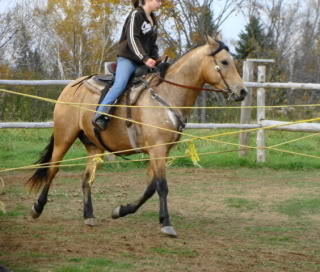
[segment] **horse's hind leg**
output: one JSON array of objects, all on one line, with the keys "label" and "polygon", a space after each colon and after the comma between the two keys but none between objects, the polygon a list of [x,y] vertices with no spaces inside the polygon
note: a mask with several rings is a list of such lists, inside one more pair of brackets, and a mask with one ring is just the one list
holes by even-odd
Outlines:
[{"label": "horse's hind leg", "polygon": [[44,182],[43,188],[37,200],[34,204],[32,208],[31,215],[34,218],[38,218],[42,214],[45,204],[46,206],[49,191],[52,181],[56,175],[59,170],[60,161],[62,160],[64,156],[76,139],[78,134],[79,133],[75,132],[67,136],[65,133],[62,138],[55,133],[49,145],[52,145],[52,148],[46,150],[46,154],[42,155],[44,156],[51,157],[46,161],[41,162],[50,162],[50,168],[39,168],[31,178],[28,182],[32,188],[40,188]]},{"label": "horse's hind leg", "polygon": [[90,226],[94,226],[95,224],[95,218],[93,212],[93,207],[92,203],[91,192],[92,182],[89,182],[91,178],[94,167],[94,159],[97,157],[91,157],[94,155],[103,153],[103,150],[96,147],[95,145],[91,144],[87,144],[86,147],[88,154],[90,157],[88,160],[85,172],[84,172],[82,181],[82,185],[84,200],[84,214],[85,224]]}]

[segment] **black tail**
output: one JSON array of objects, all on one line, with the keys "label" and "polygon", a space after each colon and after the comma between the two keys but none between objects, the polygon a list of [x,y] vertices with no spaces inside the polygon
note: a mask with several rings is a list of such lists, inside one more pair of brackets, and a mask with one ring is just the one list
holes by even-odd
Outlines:
[{"label": "black tail", "polygon": [[[26,184],[33,190],[38,191],[44,184],[47,181],[49,168],[48,168],[45,164],[43,168],[38,168],[31,178],[28,180]],[[36,162],[34,163],[37,164],[44,164],[50,162],[52,156],[54,145],[54,136],[52,135],[49,143],[43,151],[42,151],[40,159]]]}]

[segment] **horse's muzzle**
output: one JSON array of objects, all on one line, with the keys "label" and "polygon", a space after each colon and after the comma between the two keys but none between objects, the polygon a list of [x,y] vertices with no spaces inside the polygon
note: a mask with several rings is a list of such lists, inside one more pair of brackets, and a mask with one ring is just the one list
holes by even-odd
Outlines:
[{"label": "horse's muzzle", "polygon": [[247,94],[247,91],[245,89],[241,89],[240,92],[240,96],[236,96],[235,98],[235,102],[236,101],[238,102],[243,101]]}]

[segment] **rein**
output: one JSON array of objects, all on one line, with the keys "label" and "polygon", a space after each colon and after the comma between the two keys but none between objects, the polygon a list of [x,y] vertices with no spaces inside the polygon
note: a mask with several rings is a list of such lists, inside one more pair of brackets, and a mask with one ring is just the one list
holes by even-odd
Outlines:
[{"label": "rein", "polygon": [[221,89],[204,88],[200,87],[196,87],[184,85],[180,84],[167,80],[163,78],[158,75],[157,76],[161,81],[169,84],[172,85],[179,87],[190,89],[192,89],[202,91],[202,90],[206,91],[210,91],[221,92],[228,93],[228,91]]},{"label": "rein", "polygon": [[229,52],[229,48],[221,41],[216,41],[219,45],[219,48],[209,55],[212,56],[214,60],[215,66],[216,64],[215,68],[219,73],[224,83],[227,88],[227,90],[221,89],[212,88],[208,88],[189,86],[173,82],[165,79],[158,75],[157,76],[161,81],[166,83],[172,85],[179,87],[196,90],[203,91],[211,91],[224,93],[229,94],[229,97],[233,95],[233,91],[230,89],[229,85],[225,79],[221,71],[221,69],[216,60],[215,57],[220,51],[225,50]]}]

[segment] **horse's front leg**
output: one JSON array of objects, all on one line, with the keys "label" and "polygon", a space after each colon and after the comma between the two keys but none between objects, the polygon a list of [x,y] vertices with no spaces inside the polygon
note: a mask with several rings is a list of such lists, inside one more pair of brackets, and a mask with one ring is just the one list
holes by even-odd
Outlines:
[{"label": "horse's front leg", "polygon": [[160,202],[160,215],[159,215],[161,227],[161,232],[167,235],[172,237],[176,237],[177,233],[171,225],[169,215],[167,201],[168,189],[165,172],[165,168],[166,160],[162,159],[160,160],[155,158],[163,158],[166,156],[166,152],[161,152],[164,154],[158,155],[161,153],[154,152],[155,156],[153,153],[150,153],[150,166],[148,170],[148,174],[150,178],[150,182],[147,187],[142,196],[136,201],[132,203],[125,205],[119,206],[113,210],[112,214],[112,218],[115,219],[134,213],[150,198],[154,195],[155,191],[159,194]]},{"label": "horse's front leg", "polygon": [[151,181],[147,186],[142,196],[136,201],[132,203],[125,205],[118,206],[117,208],[113,209],[112,214],[112,218],[115,219],[126,216],[126,215],[134,213],[149,199],[153,196],[156,190],[156,184],[153,177],[152,169],[150,166],[148,170],[148,175],[150,178],[149,180]]},{"label": "horse's front leg", "polygon": [[96,225],[96,222],[93,210],[91,192],[93,181],[92,179],[91,181],[92,175],[93,170],[94,172],[95,164],[97,167],[97,162],[94,161],[96,157],[92,157],[95,155],[102,154],[103,152],[104,151],[90,144],[85,145],[85,146],[87,150],[89,157],[87,164],[86,169],[83,176],[82,182],[82,186],[84,201],[83,203],[84,205],[83,213],[84,217],[84,223],[89,226],[93,226]]},{"label": "horse's front leg", "polygon": [[[159,196],[159,202],[160,208],[159,217],[161,228],[161,232],[169,236],[173,237],[177,237],[177,234],[175,230],[171,224],[169,214],[168,207],[167,198],[169,191],[166,178],[166,169],[165,171],[166,163],[166,159],[160,159],[152,160],[153,156],[151,156],[151,165],[153,169],[154,173],[154,181],[156,185],[156,189]],[[160,156],[163,158],[167,155],[163,155],[165,156]],[[160,157],[158,154],[156,155]]]}]

